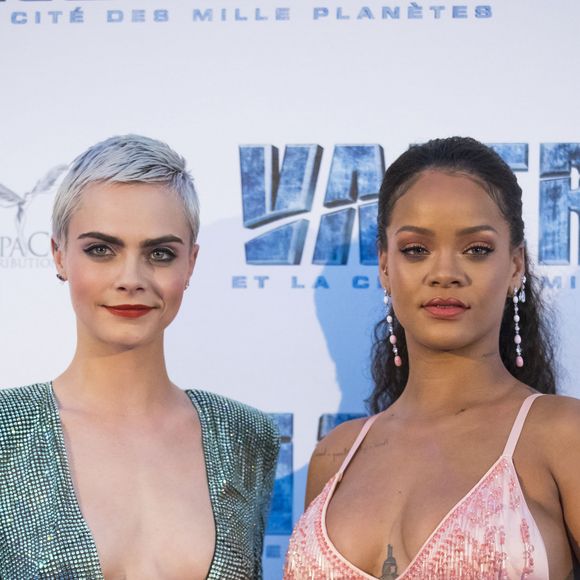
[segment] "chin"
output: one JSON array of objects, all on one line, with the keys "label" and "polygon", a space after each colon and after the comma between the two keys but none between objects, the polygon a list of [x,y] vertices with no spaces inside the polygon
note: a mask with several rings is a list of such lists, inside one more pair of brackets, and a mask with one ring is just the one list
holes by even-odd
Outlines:
[{"label": "chin", "polygon": [[115,332],[101,333],[95,337],[102,344],[116,350],[132,350],[153,343],[158,336],[158,333],[132,332],[125,331],[123,332]]},{"label": "chin", "polygon": [[445,333],[439,333],[437,336],[423,337],[417,340],[420,344],[429,349],[435,351],[456,351],[464,348],[473,343],[472,337],[460,336],[456,334],[454,336],[450,332],[446,337]]}]

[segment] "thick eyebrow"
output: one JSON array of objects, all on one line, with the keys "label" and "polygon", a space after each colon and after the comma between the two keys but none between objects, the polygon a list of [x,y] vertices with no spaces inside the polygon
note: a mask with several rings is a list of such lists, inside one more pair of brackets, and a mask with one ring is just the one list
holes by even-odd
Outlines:
[{"label": "thick eyebrow", "polygon": [[140,246],[146,248],[163,244],[172,243],[177,243],[184,244],[183,240],[177,236],[173,235],[166,235],[160,237],[151,239],[147,239],[141,242]]},{"label": "thick eyebrow", "polygon": [[[99,232],[85,232],[87,233],[80,234],[77,239],[91,238],[101,240],[103,241],[119,247],[125,247],[125,243],[120,238]],[[177,236],[173,235],[167,235],[156,238],[147,239],[140,243],[140,246],[144,248],[148,248],[167,243],[177,243],[184,244],[183,240]]]},{"label": "thick eyebrow", "polygon": [[406,225],[398,229],[395,233],[398,234],[402,232],[409,232],[416,233],[429,236],[434,236],[434,231],[429,229],[410,225]]},{"label": "thick eyebrow", "polygon": [[490,231],[499,234],[498,230],[490,225],[477,225],[479,226],[474,226],[466,228],[459,230],[458,235],[467,235],[475,233],[478,233],[482,231]]},{"label": "thick eyebrow", "polygon": [[[480,232],[483,231],[491,231],[497,234],[498,232],[496,229],[489,225],[484,224],[482,225],[473,226],[465,228],[458,231],[456,235],[462,236]],[[420,227],[409,225],[405,225],[407,226],[403,226],[396,231],[396,235],[402,232],[410,232],[428,236],[434,236],[435,232],[427,228]]]},{"label": "thick eyebrow", "polygon": [[79,235],[77,239],[81,239],[90,238],[97,239],[117,246],[124,247],[124,242],[120,239],[116,237],[106,234],[99,232],[92,231],[90,232],[86,232]]}]

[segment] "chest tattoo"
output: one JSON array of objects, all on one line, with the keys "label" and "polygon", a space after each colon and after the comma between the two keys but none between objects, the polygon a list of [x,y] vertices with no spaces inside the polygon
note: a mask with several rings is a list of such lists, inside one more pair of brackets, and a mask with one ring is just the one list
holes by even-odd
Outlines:
[{"label": "chest tattoo", "polygon": [[396,560],[393,555],[393,547],[389,543],[387,550],[387,557],[383,564],[381,573],[380,580],[395,580],[398,576],[398,569]]}]

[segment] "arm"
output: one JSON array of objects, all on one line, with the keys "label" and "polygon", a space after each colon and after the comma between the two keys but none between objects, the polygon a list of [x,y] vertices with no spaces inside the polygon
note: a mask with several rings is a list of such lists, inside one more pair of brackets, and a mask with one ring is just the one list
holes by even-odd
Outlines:
[{"label": "arm", "polygon": [[554,438],[553,453],[551,459],[551,469],[558,488],[562,508],[562,512],[567,531],[571,549],[577,560],[580,560],[580,401],[567,397],[558,397],[558,405],[553,410],[551,423],[554,430]]},{"label": "arm", "polygon": [[258,515],[258,521],[255,527],[254,552],[254,579],[260,579],[263,577],[262,566],[262,561],[264,537],[271,507],[271,503],[275,481],[277,468],[277,461],[280,448],[280,436],[276,427],[272,421],[268,418],[267,429],[266,443],[263,450],[263,478],[261,484],[257,486],[258,495],[256,500],[258,503],[257,509]]}]

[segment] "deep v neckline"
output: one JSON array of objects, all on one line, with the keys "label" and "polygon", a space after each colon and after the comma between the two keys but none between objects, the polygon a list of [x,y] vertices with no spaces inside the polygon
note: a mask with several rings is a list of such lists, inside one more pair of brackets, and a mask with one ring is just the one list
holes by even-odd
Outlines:
[{"label": "deep v neckline", "polygon": [[[89,548],[98,573],[97,580],[104,580],[101,562],[95,539],[91,529],[82,512],[73,480],[65,441],[64,432],[57,399],[54,392],[53,381],[48,382],[50,413],[54,419],[54,428],[58,455],[61,463],[62,484],[69,498],[75,518],[86,533],[90,541]],[[194,390],[189,389],[184,391],[191,403],[200,423],[202,449],[204,460],[206,477],[212,514],[214,522],[215,536],[214,550],[206,578],[210,578],[214,569],[218,547],[218,541],[221,531],[216,513],[216,489],[212,482],[216,479],[211,476],[211,463],[210,459],[211,453],[209,448],[211,444],[209,431],[201,407],[196,399]]]},{"label": "deep v neckline", "polygon": [[[448,511],[440,520],[436,527],[422,544],[417,553],[410,561],[403,571],[399,573],[398,578],[403,578],[411,569],[425,550],[433,538],[439,531],[472,495],[503,461],[510,463],[512,462],[502,453],[486,472],[481,477]],[[339,558],[350,568],[365,578],[371,580],[379,580],[381,579],[371,575],[359,568],[341,554],[329,536],[326,521],[326,516],[328,507],[340,480],[338,472],[329,483],[330,489],[325,500],[322,511],[321,520],[321,525],[323,536],[330,547]]]},{"label": "deep v neckline", "polygon": [[[525,398],[520,407],[512,424],[504,449],[496,460],[468,491],[449,509],[422,544],[416,554],[397,577],[403,579],[409,573],[426,550],[433,539],[447,523],[492,475],[501,466],[506,466],[513,471],[515,478],[515,484],[526,506],[532,523],[538,530],[544,554],[546,553],[545,544],[537,523],[527,504],[513,461],[513,454],[526,418],[532,403],[540,394],[534,394]],[[348,567],[368,580],[381,580],[356,566],[341,554],[329,536],[326,521],[327,511],[337,486],[340,482],[347,467],[359,448],[378,415],[375,415],[367,420],[340,468],[333,478],[328,483],[329,489],[323,503],[321,515],[321,526],[322,534],[327,544],[337,557]]]}]

